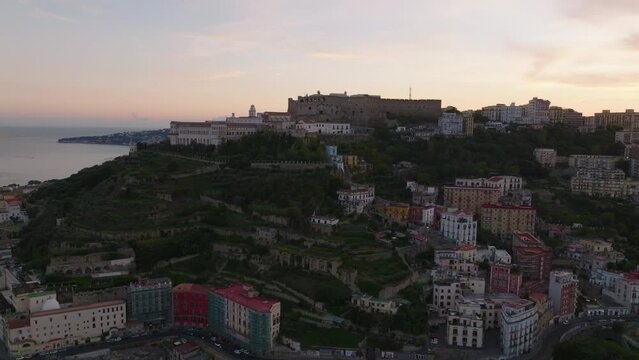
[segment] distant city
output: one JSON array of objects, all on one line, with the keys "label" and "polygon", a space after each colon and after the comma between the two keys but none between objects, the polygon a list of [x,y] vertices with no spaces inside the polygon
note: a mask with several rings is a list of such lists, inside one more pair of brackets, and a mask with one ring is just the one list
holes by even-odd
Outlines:
[{"label": "distant city", "polygon": [[544,359],[575,344],[563,341],[616,327],[632,341],[633,320],[639,311],[639,255],[633,248],[639,228],[632,210],[639,202],[639,113],[603,111],[591,117],[535,97],[525,105],[503,104],[462,111],[433,99],[385,99],[376,95],[317,94],[288,99],[288,112],[259,111],[251,104],[245,116],[233,114],[222,121],[171,122],[169,129],[58,140],[64,142],[130,145],[130,153],[62,180],[11,185],[0,188],[0,304],[2,340],[11,359],[39,356],[74,358],[161,358],[182,359],[237,358],[453,359],[459,358]]}]

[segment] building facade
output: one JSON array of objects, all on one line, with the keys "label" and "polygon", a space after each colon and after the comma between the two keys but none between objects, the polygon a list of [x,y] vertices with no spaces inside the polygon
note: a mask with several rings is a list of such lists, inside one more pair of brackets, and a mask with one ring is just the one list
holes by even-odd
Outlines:
[{"label": "building facade", "polygon": [[209,296],[208,312],[210,329],[217,333],[232,337],[246,345],[251,351],[262,354],[271,350],[275,343],[275,339],[279,336],[281,315],[281,304],[277,300],[259,297],[252,285],[237,283],[224,288],[217,288],[210,291]]},{"label": "building facade", "polygon": [[465,136],[464,125],[465,120],[463,114],[453,113],[443,113],[438,120],[438,126],[440,134],[446,136],[454,136],[458,137]]},{"label": "building facade", "polygon": [[481,206],[480,219],[481,228],[487,230],[500,237],[510,237],[516,229],[517,230],[531,233],[535,233],[536,215],[536,210],[530,206],[501,205],[495,204],[485,204]]},{"label": "building facade", "polygon": [[368,206],[372,204],[375,198],[375,187],[370,185],[351,185],[350,189],[345,189],[337,191],[338,201],[344,210],[344,213],[349,214],[361,214]]},{"label": "building facade", "polygon": [[577,294],[578,280],[576,275],[568,271],[552,271],[550,274],[549,289],[549,296],[553,305],[554,314],[562,319],[573,318],[575,315],[577,301]]},{"label": "building facade", "polygon": [[551,248],[547,246],[540,240],[528,232],[516,231],[513,234],[512,242],[513,262],[519,266],[524,280],[543,280],[548,279],[552,265],[553,252]]},{"label": "building facade", "polygon": [[72,307],[61,308],[56,299],[49,299],[42,304],[39,311],[31,312],[26,319],[11,319],[7,321],[6,336],[5,341],[10,354],[15,357],[28,356],[41,352],[55,350],[67,347],[94,342],[102,341],[104,337],[108,338],[114,336],[124,330],[126,325],[126,304],[124,300],[119,300]]},{"label": "building facade", "polygon": [[455,209],[450,209],[442,214],[440,222],[440,231],[445,238],[456,241],[454,242],[459,245],[463,244],[476,245],[477,233],[477,223],[473,218],[473,214]]},{"label": "building facade", "polygon": [[207,304],[209,291],[211,287],[206,285],[183,283],[176,286],[171,290],[172,306],[172,311],[173,325],[177,327],[182,327],[205,328],[208,326],[208,308]]},{"label": "building facade", "polygon": [[490,293],[510,293],[519,296],[522,283],[522,273],[518,270],[519,269],[511,264],[496,263],[491,265],[490,270]]},{"label": "building facade", "polygon": [[517,301],[505,303],[502,307],[500,314],[500,329],[501,347],[504,357],[508,359],[516,358],[531,351],[537,340],[535,328],[536,330],[538,319],[538,313],[534,302],[523,299]]},{"label": "building facade", "polygon": [[160,327],[170,325],[172,321],[171,314],[171,309],[172,305],[171,298],[171,294],[172,284],[170,279],[166,278],[160,278],[158,279],[147,279],[136,282],[129,285],[127,293],[127,319],[144,321],[145,323]]},{"label": "building facade", "polygon": [[587,169],[578,169],[576,175],[572,177],[570,183],[572,192],[577,193],[583,193],[592,196],[619,197],[630,195],[634,192],[629,187],[630,183],[625,180],[625,174],[621,169],[589,168]]},{"label": "building facade", "polygon": [[604,110],[600,113],[595,113],[594,118],[594,125],[597,127],[619,127],[624,130],[635,131],[639,131],[639,114],[632,109],[628,109],[624,112],[612,112],[609,110]]},{"label": "building facade", "polygon": [[487,204],[497,204],[501,195],[501,190],[494,188],[446,186],[444,189],[444,205],[447,206],[474,213],[479,213],[482,205]]},{"label": "building facade", "polygon": [[383,123],[390,116],[397,115],[421,117],[427,119],[437,119],[441,113],[441,100],[434,100],[430,99],[420,100],[396,99],[385,99],[375,95],[362,94],[350,96],[346,93],[321,94],[318,90],[317,94],[298,96],[296,100],[288,98],[288,112],[295,121],[301,120],[305,121],[309,119],[317,121],[334,122],[347,122],[357,126],[370,126]]},{"label": "building facade", "polygon": [[552,149],[544,148],[536,148],[533,152],[536,161],[545,167],[552,168],[556,166],[557,155],[556,150]]}]

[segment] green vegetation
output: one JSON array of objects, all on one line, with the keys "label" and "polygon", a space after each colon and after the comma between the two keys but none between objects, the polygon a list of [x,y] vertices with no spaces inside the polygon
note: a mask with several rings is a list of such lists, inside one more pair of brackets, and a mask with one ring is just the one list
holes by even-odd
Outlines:
[{"label": "green vegetation", "polygon": [[317,301],[327,304],[341,304],[350,300],[351,294],[350,290],[342,283],[336,279],[327,275],[315,274],[306,272],[296,271],[289,269],[282,269],[272,274],[272,278],[285,284],[289,287]]},{"label": "green vegetation", "polygon": [[635,360],[639,359],[639,351],[626,345],[624,341],[620,339],[623,332],[623,325],[620,330],[616,322],[612,330],[597,330],[590,334],[571,340],[559,343],[553,350],[553,358],[559,360],[593,360],[606,359]]}]

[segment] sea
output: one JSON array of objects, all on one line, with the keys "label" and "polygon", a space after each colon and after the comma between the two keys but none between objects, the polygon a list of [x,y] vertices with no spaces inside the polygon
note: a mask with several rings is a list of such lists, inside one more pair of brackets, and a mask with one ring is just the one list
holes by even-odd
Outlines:
[{"label": "sea", "polygon": [[58,138],[82,136],[93,136],[104,135],[131,130],[120,128],[89,128],[55,127],[6,127],[0,126],[0,186],[12,184],[26,184],[31,180],[37,180],[41,181],[66,178],[84,168],[99,164],[125,154],[129,152],[129,146],[57,143]]}]

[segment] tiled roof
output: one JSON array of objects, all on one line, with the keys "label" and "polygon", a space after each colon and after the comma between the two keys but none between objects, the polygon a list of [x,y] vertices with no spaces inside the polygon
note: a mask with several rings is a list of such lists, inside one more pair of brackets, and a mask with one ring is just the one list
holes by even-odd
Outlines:
[{"label": "tiled roof", "polygon": [[270,311],[273,306],[279,302],[278,300],[268,298],[256,297],[252,297],[248,295],[248,290],[252,290],[252,286],[240,283],[236,283],[227,287],[214,289],[213,292],[223,297],[241,305],[257,311],[264,312]]},{"label": "tiled roof", "polygon": [[31,317],[38,317],[58,314],[84,310],[112,306],[125,304],[125,300],[112,300],[114,301],[109,301],[79,306],[76,306],[59,309],[45,311],[35,312],[31,314]]}]

